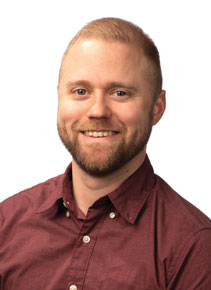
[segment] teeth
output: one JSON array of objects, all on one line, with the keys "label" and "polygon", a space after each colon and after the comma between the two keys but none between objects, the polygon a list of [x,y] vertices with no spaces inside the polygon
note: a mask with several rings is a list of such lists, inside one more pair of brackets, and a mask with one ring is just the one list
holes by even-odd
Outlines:
[{"label": "teeth", "polygon": [[86,131],[83,133],[87,136],[94,137],[104,137],[111,136],[115,134],[115,132],[109,131]]}]

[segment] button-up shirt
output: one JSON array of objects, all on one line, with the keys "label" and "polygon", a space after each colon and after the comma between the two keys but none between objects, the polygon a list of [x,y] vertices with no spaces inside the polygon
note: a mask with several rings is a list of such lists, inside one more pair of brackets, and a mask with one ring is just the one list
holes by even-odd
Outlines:
[{"label": "button-up shirt", "polygon": [[90,207],[86,216],[76,207],[71,191],[71,165],[66,169],[65,173],[24,191],[6,200],[0,204],[0,290],[122,290],[156,290],[160,289],[175,290],[211,290],[211,223],[209,218],[175,192],[167,183],[154,173],[147,156],[141,167],[114,191],[99,199]]}]

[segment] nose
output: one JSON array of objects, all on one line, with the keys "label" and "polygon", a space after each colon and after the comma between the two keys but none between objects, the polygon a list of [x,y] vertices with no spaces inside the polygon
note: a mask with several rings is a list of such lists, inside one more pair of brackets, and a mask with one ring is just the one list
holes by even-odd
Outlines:
[{"label": "nose", "polygon": [[112,113],[105,95],[101,94],[96,96],[95,96],[92,101],[91,105],[87,113],[87,116],[90,118],[110,118],[112,114]]}]

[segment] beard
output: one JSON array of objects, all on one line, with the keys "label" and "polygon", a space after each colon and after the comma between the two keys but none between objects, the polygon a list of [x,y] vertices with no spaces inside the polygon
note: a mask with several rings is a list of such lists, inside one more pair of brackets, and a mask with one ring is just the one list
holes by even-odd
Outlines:
[{"label": "beard", "polygon": [[[73,124],[70,129],[66,129],[65,123],[58,121],[57,126],[59,135],[62,142],[80,168],[91,176],[100,177],[108,175],[122,167],[142,151],[145,149],[151,133],[153,124],[152,110],[151,110],[143,125],[133,132],[128,141],[126,140],[127,130],[124,124],[119,124],[115,128],[106,119],[97,119],[83,125],[76,123]],[[106,144],[92,144],[87,146],[89,151],[83,150],[78,137],[79,131],[94,130],[116,131],[122,133],[122,139],[119,143],[114,145]],[[69,130],[73,133],[71,139],[68,133]],[[101,158],[98,156],[101,155]]]}]

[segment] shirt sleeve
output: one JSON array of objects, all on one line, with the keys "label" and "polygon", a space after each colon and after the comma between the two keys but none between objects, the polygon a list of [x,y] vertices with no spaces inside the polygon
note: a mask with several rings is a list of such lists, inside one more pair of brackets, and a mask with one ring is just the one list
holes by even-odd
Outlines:
[{"label": "shirt sleeve", "polygon": [[171,268],[171,277],[168,284],[167,290],[206,290],[211,289],[211,228],[207,229],[203,229],[192,236],[189,240],[185,241],[184,246],[180,247],[174,260],[174,264]]}]

